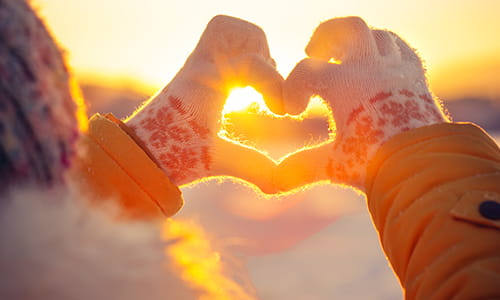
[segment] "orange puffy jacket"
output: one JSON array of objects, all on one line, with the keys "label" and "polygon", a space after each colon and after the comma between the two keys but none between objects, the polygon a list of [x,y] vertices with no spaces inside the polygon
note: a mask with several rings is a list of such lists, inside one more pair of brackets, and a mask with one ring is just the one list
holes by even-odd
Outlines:
[{"label": "orange puffy jacket", "polygon": [[500,299],[500,148],[482,129],[470,124],[439,124],[408,131],[395,137],[381,147],[369,167],[367,183],[367,195],[369,210],[379,235],[382,246],[405,292],[405,299]]}]

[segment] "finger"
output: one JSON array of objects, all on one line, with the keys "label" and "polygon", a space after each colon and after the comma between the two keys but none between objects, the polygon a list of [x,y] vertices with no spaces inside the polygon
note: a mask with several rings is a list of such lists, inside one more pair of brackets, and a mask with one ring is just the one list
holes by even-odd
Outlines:
[{"label": "finger", "polygon": [[284,107],[282,91],[282,85],[284,81],[282,77],[277,71],[274,66],[266,61],[262,56],[254,54],[246,54],[232,60],[230,64],[233,74],[230,74],[229,82],[233,82],[237,86],[245,86],[249,85],[253,87],[262,94],[266,104],[270,110],[277,114],[284,114]]},{"label": "finger", "polygon": [[305,110],[310,100],[311,96],[316,95],[321,93],[321,86],[324,86],[328,79],[327,72],[330,68],[329,64],[321,60],[309,58],[311,59],[305,59],[297,64],[283,84],[283,95],[285,112],[291,114],[295,115],[299,114]]},{"label": "finger", "polygon": [[256,25],[241,19],[223,15],[218,15],[211,19],[206,28],[195,50],[195,53],[209,57],[214,60],[221,60],[238,56],[244,53],[256,53],[268,58],[270,57],[268,43],[264,31]]},{"label": "finger", "polygon": [[350,61],[358,61],[372,58],[375,55],[377,55],[377,48],[370,29],[364,21],[358,17],[346,17],[344,18],[335,18],[327,21],[319,25],[315,31],[306,49],[306,53],[311,57],[328,61],[333,58],[334,60],[343,62]]},{"label": "finger", "polygon": [[214,144],[214,150],[212,169],[213,176],[232,176],[242,179],[255,185],[263,192],[269,194],[277,192],[273,182],[273,178],[276,167],[275,163],[264,154],[243,145],[234,143],[218,137]]},{"label": "finger", "polygon": [[286,192],[318,181],[329,180],[329,178],[327,170],[333,142],[329,142],[318,147],[312,148],[295,153],[289,156],[282,161],[278,167],[275,178],[275,184],[281,192]]}]

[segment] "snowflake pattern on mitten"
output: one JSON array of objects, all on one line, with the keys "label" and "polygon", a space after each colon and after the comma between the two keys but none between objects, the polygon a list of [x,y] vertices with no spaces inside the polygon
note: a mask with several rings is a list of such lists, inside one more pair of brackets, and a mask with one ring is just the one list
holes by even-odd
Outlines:
[{"label": "snowflake pattern on mitten", "polygon": [[[210,129],[202,126],[198,122],[187,110],[183,108],[182,103],[179,99],[173,96],[168,96],[167,104],[159,109],[154,109],[150,107],[145,108],[146,117],[139,122],[140,130],[149,134],[147,141],[150,151],[155,153],[159,164],[164,167],[171,179],[176,182],[182,182],[189,178],[195,178],[200,175],[197,170],[209,171],[211,166],[211,157],[208,146],[203,144],[209,137],[211,133]],[[132,127],[133,130],[139,131],[139,127]]]}]

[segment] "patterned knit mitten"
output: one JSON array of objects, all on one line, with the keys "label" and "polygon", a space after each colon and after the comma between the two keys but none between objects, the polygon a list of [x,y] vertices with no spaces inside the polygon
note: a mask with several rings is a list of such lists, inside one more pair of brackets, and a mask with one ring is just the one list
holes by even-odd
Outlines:
[{"label": "patterned knit mitten", "polygon": [[255,151],[220,138],[217,134],[220,128],[221,111],[231,87],[251,85],[263,94],[269,107],[279,112],[281,105],[282,78],[275,69],[275,64],[270,55],[265,34],[259,27],[242,20],[226,16],[216,16],[208,24],[197,46],[175,78],[156,96],[126,122],[175,185],[183,185],[204,177],[223,175],[235,176],[253,183],[265,191],[272,192],[271,178],[275,165],[265,156]]},{"label": "patterned knit mitten", "polygon": [[403,40],[393,33],[385,30],[370,29],[363,20],[357,17],[348,17],[332,19],[321,24],[314,33],[306,49],[309,57],[300,62],[289,76],[285,83],[284,96],[286,110],[291,113],[299,113],[304,109],[312,95],[319,95],[330,105],[336,125],[335,140],[321,147],[300,152],[287,158],[280,166],[278,173],[281,190],[288,190],[317,180],[329,180],[333,182],[350,185],[362,190],[364,186],[366,169],[377,150],[383,143],[399,133],[415,128],[447,121],[438,104],[428,89],[422,64],[418,56]]}]

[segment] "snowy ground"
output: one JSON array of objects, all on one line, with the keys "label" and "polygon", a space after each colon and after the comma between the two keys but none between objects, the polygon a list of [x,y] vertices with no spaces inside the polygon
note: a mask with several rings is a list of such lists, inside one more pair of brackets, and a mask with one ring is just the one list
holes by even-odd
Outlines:
[{"label": "snowy ground", "polygon": [[290,250],[277,254],[254,258],[250,260],[248,265],[261,299],[294,299],[298,300],[329,299],[401,299],[401,292],[398,283],[394,277],[378,245],[377,237],[371,225],[368,214],[363,210],[358,213],[343,217],[320,232],[312,236]]},{"label": "snowy ground", "polygon": [[[318,187],[300,196],[291,196],[286,199],[263,199],[263,201],[271,201],[294,202],[287,210],[282,210],[260,220],[248,215],[229,213],[223,197],[231,189],[235,198],[241,196],[249,200],[250,191],[242,189],[231,183],[226,183],[221,186],[214,183],[184,190],[187,205],[177,218],[194,218],[203,224],[204,228],[229,248],[245,249],[245,244],[253,241],[260,246],[250,248],[265,255],[248,256],[246,261],[250,276],[258,292],[259,298],[264,300],[281,299],[307,300],[338,299],[401,299],[401,293],[398,282],[393,276],[380,248],[377,235],[373,228],[362,197],[353,192],[331,187]],[[331,207],[323,201],[337,202],[350,201],[352,205]],[[201,194],[205,196],[202,202]]]}]

